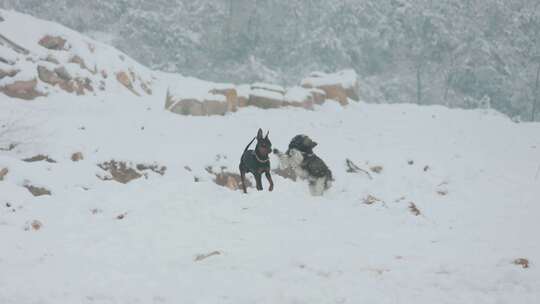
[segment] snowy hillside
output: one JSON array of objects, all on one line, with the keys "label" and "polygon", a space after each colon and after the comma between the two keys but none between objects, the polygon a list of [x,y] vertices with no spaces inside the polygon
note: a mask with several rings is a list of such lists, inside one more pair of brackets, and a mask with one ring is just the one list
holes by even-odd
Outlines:
[{"label": "snowy hillside", "polygon": [[0,8],[16,10],[61,23],[118,48],[151,68],[191,75],[219,82],[245,82],[262,81],[291,86],[313,70],[333,71],[351,67],[359,73],[365,89],[361,91],[362,97],[372,103],[400,103],[439,104],[452,107],[475,108],[489,102],[492,107],[518,120],[540,120],[538,97],[540,86],[538,79],[540,48],[540,11],[537,0],[432,1],[428,0],[267,0],[263,1],[243,0],[58,0],[50,1],[28,0],[0,0]]},{"label": "snowy hillside", "polygon": [[[164,109],[165,91],[171,84],[207,90],[213,86],[199,80],[152,72],[126,57],[122,62],[114,49],[95,43],[95,57],[86,46],[75,44],[74,34],[47,24],[41,34],[61,35],[72,46],[68,50],[48,51],[37,44],[42,35],[14,36],[4,24],[15,21],[22,34],[33,19],[18,19],[21,15],[0,11],[5,20],[0,25],[0,34],[29,52],[21,55],[5,40],[0,40],[1,57],[19,64],[24,60],[33,72],[49,54],[79,55],[90,68],[106,69],[109,75],[131,68],[137,76],[152,83],[153,94],[146,94],[135,77],[137,96],[112,76],[105,79],[107,89],[78,95],[39,81],[38,92],[49,94],[29,101],[0,95],[0,303],[348,303],[536,303],[540,297],[540,244],[534,234],[540,229],[540,124],[517,123],[492,110],[451,110],[440,106],[376,105],[361,102],[313,104],[313,111],[285,106],[266,110],[250,107],[221,116],[201,117],[176,115]],[[306,133],[320,144],[314,151],[329,165],[335,178],[333,186],[323,197],[311,197],[305,182],[286,179],[274,172],[274,192],[249,190],[247,195],[216,184],[220,173],[236,173],[241,152],[259,128],[270,131],[273,147],[285,150],[292,136]],[[56,65],[69,66],[69,56],[61,55]],[[100,82],[100,74],[79,75]],[[271,157],[272,167],[277,168],[277,158]],[[12,76],[2,78],[2,87]]]}]

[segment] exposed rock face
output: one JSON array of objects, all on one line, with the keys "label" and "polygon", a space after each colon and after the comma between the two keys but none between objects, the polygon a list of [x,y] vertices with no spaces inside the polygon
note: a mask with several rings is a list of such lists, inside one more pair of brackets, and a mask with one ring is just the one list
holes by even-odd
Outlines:
[{"label": "exposed rock face", "polygon": [[[279,108],[285,106],[297,107],[313,111],[315,105],[321,105],[328,99],[334,99],[342,105],[348,104],[349,98],[358,98],[356,90],[357,83],[355,71],[343,71],[334,74],[314,73],[302,81],[302,85],[286,89],[277,85],[262,83],[257,83],[250,85],[244,85],[232,86],[216,84],[219,88],[210,89],[206,95],[204,91],[200,91],[198,97],[182,97],[183,91],[177,91],[176,96],[168,91],[164,108],[176,114],[201,116],[208,115],[222,115],[228,112],[234,112],[239,108],[250,106],[266,109]],[[216,96],[224,96],[223,100],[216,98]]]},{"label": "exposed rock face", "polygon": [[170,104],[169,110],[174,113],[184,115],[201,116],[205,115],[202,104],[203,103],[199,101],[194,99],[185,99],[174,101],[172,97],[169,97],[169,101],[166,103]]},{"label": "exposed rock face", "polygon": [[0,69],[0,80],[4,78],[5,77],[14,77],[18,72],[19,71],[14,69],[8,70],[6,70]]},{"label": "exposed rock face", "polygon": [[3,181],[4,177],[8,174],[9,170],[7,168],[4,168],[0,169],[0,181]]},{"label": "exposed rock face", "polygon": [[77,152],[72,154],[71,159],[72,161],[77,162],[83,160],[84,158],[83,154],[81,152]]},{"label": "exposed rock face", "polygon": [[318,89],[313,88],[309,90],[312,96],[312,99],[315,104],[322,105],[326,99],[326,95],[325,91]]},{"label": "exposed rock face", "polygon": [[36,78],[31,80],[23,81],[16,81],[3,87],[0,87],[0,92],[2,92],[6,95],[10,97],[18,98],[26,100],[31,100],[35,98],[40,96],[44,96],[44,94],[36,90],[37,82]]},{"label": "exposed rock face", "polygon": [[23,161],[28,162],[34,162],[45,161],[51,163],[56,163],[56,161],[48,156],[46,155],[40,154],[32,157],[23,159]]},{"label": "exposed rock face", "polygon": [[348,99],[358,100],[358,78],[356,73],[351,70],[345,70],[336,73],[330,74],[315,72],[301,82],[302,87],[309,88],[316,88],[325,92],[326,98],[336,100],[342,105],[348,105]]},{"label": "exposed rock face", "polygon": [[118,72],[116,75],[117,80],[123,85],[127,88],[133,91],[133,87],[132,82],[127,73],[122,71],[123,72]]},{"label": "exposed rock face", "polygon": [[110,178],[102,178],[105,179],[112,179],[118,182],[125,184],[129,182],[142,176],[139,172],[124,162],[118,162],[113,160],[108,162],[97,165],[102,169],[109,172],[111,176]]},{"label": "exposed rock face", "polygon": [[314,99],[312,94],[310,90],[300,87],[294,87],[288,89],[284,97],[284,101],[283,105],[286,106],[299,107],[310,110],[314,109]]},{"label": "exposed rock face", "polygon": [[284,105],[284,95],[285,91],[282,87],[270,84],[262,83],[256,83],[251,86],[249,94],[248,105],[253,106],[264,109],[278,108]]},{"label": "exposed rock face", "polygon": [[60,63],[53,55],[49,54],[45,59],[45,61],[56,64],[60,64]]},{"label": "exposed rock face", "polygon": [[84,60],[79,56],[75,55],[69,61],[70,63],[74,63],[79,65],[81,69],[84,69],[92,73],[92,74],[96,74],[97,73],[96,69],[90,69],[86,64]]},{"label": "exposed rock face", "polygon": [[41,187],[34,186],[34,185],[27,184],[23,186],[26,188],[27,188],[30,193],[34,196],[40,196],[47,195],[51,195],[51,193],[48,189]]},{"label": "exposed rock face", "polygon": [[65,68],[66,67],[58,67],[54,69],[54,71],[58,76],[61,79],[65,81],[68,81],[72,79],[72,77],[69,73]]},{"label": "exposed rock face", "polygon": [[125,184],[135,179],[137,179],[143,176],[147,177],[148,176],[146,171],[152,171],[160,175],[164,175],[167,168],[164,166],[160,166],[156,164],[138,164],[136,165],[130,162],[111,160],[112,161],[105,162],[98,165],[102,170],[107,171],[110,175],[104,176],[97,175],[97,177],[103,180],[114,180],[121,183]]},{"label": "exposed rock face", "polygon": [[[232,190],[238,190],[242,188],[242,183],[240,175],[236,173],[229,172],[225,170],[227,168],[221,168],[220,172],[214,172],[213,167],[207,167],[206,170],[209,173],[215,176],[214,181],[217,185],[228,188]],[[246,188],[251,188],[252,184],[248,178],[245,179],[246,184]]]},{"label": "exposed rock face", "polygon": [[89,78],[83,78],[79,77],[74,79],[73,80],[67,71],[64,67],[59,67],[52,71],[43,66],[38,66],[38,76],[40,80],[46,83],[50,84],[54,86],[58,85],[62,89],[70,93],[74,92],[78,95],[84,95],[86,91],[93,92],[93,89],[91,81]]},{"label": "exposed rock face", "polygon": [[48,49],[55,50],[66,50],[66,40],[60,37],[51,36],[47,35],[42,38],[39,42],[40,45]]},{"label": "exposed rock face", "polygon": [[203,112],[207,115],[224,115],[227,113],[228,109],[228,103],[218,99],[207,99],[202,102],[203,108]]},{"label": "exposed rock face", "polygon": [[210,91],[212,94],[225,96],[227,104],[227,111],[230,112],[236,112],[238,108],[238,96],[237,92],[235,88],[226,88],[224,89],[214,89]]},{"label": "exposed rock face", "polygon": [[255,87],[250,91],[248,103],[249,106],[253,106],[264,109],[277,108],[283,106],[284,98],[283,94],[275,91],[262,88]]},{"label": "exposed rock face", "polygon": [[38,76],[41,81],[48,83],[52,85],[56,85],[61,83],[65,81],[64,80],[58,76],[56,72],[48,70],[46,67],[42,66],[38,66],[37,71],[38,69]]},{"label": "exposed rock face", "polygon": [[322,90],[326,93],[326,98],[331,99],[338,101],[341,105],[347,105],[348,103],[348,97],[345,88],[338,84],[334,85],[324,85],[317,87]]},{"label": "exposed rock face", "polygon": [[[169,91],[166,98],[165,108],[174,113],[183,115],[200,116],[221,115],[225,115],[232,108],[234,108],[235,101],[227,100],[225,93],[223,95],[219,94],[208,93],[205,98],[201,100],[193,98],[174,97]],[[218,91],[212,90],[210,92],[216,92]],[[233,98],[235,96],[231,94]]]}]

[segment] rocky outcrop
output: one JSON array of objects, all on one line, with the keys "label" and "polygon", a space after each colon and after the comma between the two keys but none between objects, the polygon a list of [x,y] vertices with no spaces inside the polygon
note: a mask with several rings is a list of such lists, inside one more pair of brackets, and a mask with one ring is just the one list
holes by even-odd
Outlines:
[{"label": "rocky outcrop", "polygon": [[284,105],[284,94],[285,90],[281,87],[268,84],[258,83],[251,86],[251,89],[249,94],[248,105],[264,109],[278,108]]},{"label": "rocky outcrop", "polygon": [[138,96],[140,96],[140,94],[135,91],[133,85],[132,81],[127,73],[123,71],[116,73],[116,78],[122,85],[128,89],[133,93]]},{"label": "rocky outcrop", "polygon": [[227,112],[236,112],[239,106],[238,103],[238,96],[237,91],[234,87],[231,87],[227,88],[217,88],[210,91],[210,93],[214,94],[215,95],[221,95],[225,96],[227,105]]},{"label": "rocky outcrop", "polygon": [[25,184],[24,187],[34,196],[36,196],[51,195],[51,191],[43,187],[40,187],[29,184]]},{"label": "rocky outcrop", "polygon": [[56,36],[45,35],[38,43],[40,43],[38,44],[48,49],[53,50],[66,50],[66,40],[60,37]]},{"label": "rocky outcrop", "polygon": [[0,169],[0,181],[3,181],[5,176],[7,175],[9,171],[8,168],[4,168]]},{"label": "rocky outcrop", "polygon": [[[0,92],[10,97],[28,100],[45,95],[53,95],[60,92],[66,92],[79,95],[97,95],[110,89],[120,93],[116,86],[118,82],[130,92],[136,95],[152,94],[153,82],[156,78],[152,72],[112,48],[105,47],[95,43],[90,39],[77,34],[60,26],[51,26],[38,20],[26,20],[30,23],[24,26],[28,35],[22,36],[16,31],[20,17],[15,13],[7,13],[14,17],[7,18],[0,29]],[[35,37],[32,42],[27,37]],[[49,31],[44,35],[43,30]]]},{"label": "rocky outcrop", "polygon": [[89,68],[86,64],[84,60],[80,56],[76,55],[69,60],[70,63],[74,63],[79,65],[81,69],[84,69],[88,71],[93,74],[95,74],[97,73],[97,69],[96,68],[92,69]]},{"label": "rocky outcrop", "polygon": [[[350,99],[357,99],[357,79],[355,71],[343,71],[334,74],[314,73],[302,81],[301,86],[292,87],[286,89],[280,86],[266,83],[255,83],[251,85],[241,85],[235,86],[215,84],[218,88],[211,88],[207,91],[199,91],[199,95],[191,93],[190,97],[179,97],[187,91],[191,91],[191,87],[184,89],[176,89],[177,93],[167,93],[165,108],[176,114],[201,116],[208,115],[222,115],[229,112],[233,112],[242,107],[251,106],[263,109],[270,109],[284,107],[297,107],[313,111],[315,105],[322,105],[326,100],[331,99],[338,101],[342,105],[347,105]],[[216,100],[217,95],[225,98]]]},{"label": "rocky outcrop", "polygon": [[71,159],[73,162],[77,162],[83,160],[84,158],[83,154],[81,153],[83,152],[77,152],[72,154]]},{"label": "rocky outcrop", "polygon": [[151,171],[160,175],[164,175],[167,168],[164,166],[160,166],[156,164],[134,164],[130,162],[111,160],[98,165],[100,168],[108,173],[107,175],[97,175],[98,178],[102,180],[113,180],[123,184],[126,184],[131,181],[137,179],[141,177],[148,177],[146,170],[147,171]]},{"label": "rocky outcrop", "polygon": [[176,99],[172,96],[168,95],[166,103],[169,107],[165,108],[174,113],[183,115],[200,116],[223,115],[227,114],[228,108],[228,104],[224,96],[216,95],[212,98],[201,100],[191,98],[185,99]]},{"label": "rocky outcrop", "polygon": [[36,78],[31,80],[21,81],[16,81],[10,84],[0,87],[0,92],[1,92],[10,97],[18,98],[26,100],[31,100],[35,98],[40,96],[44,96],[44,94],[40,92],[36,89],[37,83]]},{"label": "rocky outcrop", "polygon": [[[213,178],[214,183],[220,186],[228,188],[235,191],[242,189],[242,183],[241,176],[237,173],[229,172],[226,167],[221,167],[219,172],[216,172],[212,166],[208,166],[210,167],[206,167],[206,171],[210,174],[214,175],[214,180]],[[253,187],[249,179],[245,178],[246,188],[250,188]]]},{"label": "rocky outcrop", "polygon": [[310,90],[300,87],[294,87],[288,89],[284,97],[284,106],[298,107],[310,110],[314,109],[314,98]]},{"label": "rocky outcrop", "polygon": [[14,77],[19,71],[14,69],[4,70],[0,68],[0,80],[4,78],[5,77]]},{"label": "rocky outcrop", "polygon": [[43,66],[38,66],[38,76],[40,80],[46,83],[54,86],[58,85],[62,89],[67,92],[71,93],[75,93],[78,95],[84,95],[86,91],[91,92],[94,91],[91,80],[88,78],[77,77],[74,80],[64,67],[57,67],[52,71]]},{"label": "rocky outcrop", "polygon": [[356,73],[352,70],[346,70],[331,74],[329,74],[318,72],[312,73],[309,77],[302,80],[301,85],[306,88],[315,88],[324,91],[327,99],[332,99],[337,101],[342,105],[348,105],[348,99],[358,100],[358,78]]}]

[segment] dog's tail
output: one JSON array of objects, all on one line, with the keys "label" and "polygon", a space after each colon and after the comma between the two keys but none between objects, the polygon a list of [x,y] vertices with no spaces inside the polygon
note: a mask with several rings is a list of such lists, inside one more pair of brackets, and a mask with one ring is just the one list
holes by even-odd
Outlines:
[{"label": "dog's tail", "polygon": [[244,153],[248,150],[250,146],[256,138],[255,136],[249,143],[244,150]]}]

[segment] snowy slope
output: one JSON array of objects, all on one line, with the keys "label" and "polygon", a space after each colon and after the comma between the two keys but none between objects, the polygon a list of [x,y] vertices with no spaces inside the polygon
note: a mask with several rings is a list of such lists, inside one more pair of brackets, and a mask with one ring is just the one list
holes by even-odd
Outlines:
[{"label": "snowy slope", "polygon": [[[534,235],[540,227],[540,124],[515,124],[497,112],[452,110],[435,106],[349,104],[346,108],[330,103],[310,111],[294,108],[267,110],[247,108],[240,112],[217,117],[186,117],[164,111],[162,96],[148,95],[136,99],[120,90],[96,96],[53,94],[34,103],[0,96],[0,120],[5,126],[0,133],[0,167],[10,170],[0,182],[0,303],[462,303],[537,303],[540,296],[540,244]],[[315,152],[330,166],[337,181],[323,197],[310,197],[306,184],[274,176],[276,186],[273,192],[249,190],[248,196],[214,184],[206,166],[236,171],[241,152],[259,127],[269,131],[274,147],[284,150],[293,136],[304,132],[320,143]],[[112,160],[167,166],[164,176],[154,172],[125,184],[99,179],[106,173],[97,165]],[[365,170],[381,165],[381,173],[347,173],[346,158]],[[33,197],[24,185],[46,187],[52,195]],[[22,161],[37,154],[46,155],[56,163]],[[513,263],[518,257],[530,261],[527,269]],[[80,151],[85,159],[74,163],[70,156]],[[369,205],[364,200],[370,195],[381,200]],[[42,223],[38,230],[32,226],[33,220]],[[421,213],[413,214],[411,202]]]}]

